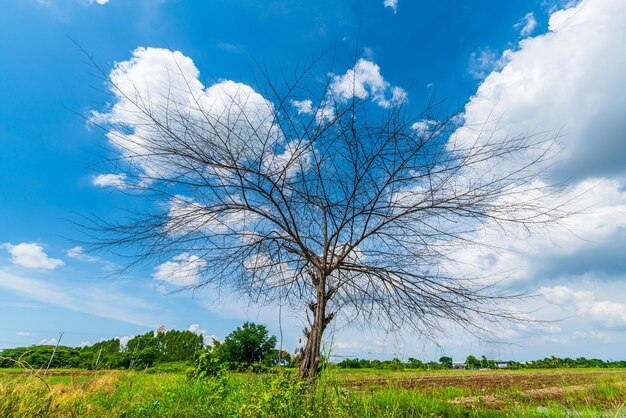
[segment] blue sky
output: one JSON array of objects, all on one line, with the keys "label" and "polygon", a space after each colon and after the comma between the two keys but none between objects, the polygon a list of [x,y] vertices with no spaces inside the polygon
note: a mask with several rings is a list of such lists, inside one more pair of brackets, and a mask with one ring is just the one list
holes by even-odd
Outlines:
[{"label": "blue sky", "polygon": [[[126,209],[142,205],[119,191],[115,184],[96,183],[107,140],[84,121],[93,110],[104,110],[111,96],[80,47],[105,67],[130,59],[138,47],[166,48],[191,58],[205,87],[223,79],[254,85],[253,62],[267,66],[269,73],[293,72],[323,52],[337,51],[336,73],[349,70],[358,40],[358,56],[377,64],[385,81],[408,92],[408,108],[417,114],[435,94],[445,112],[463,111],[466,123],[484,121],[492,112],[499,116],[501,132],[562,131],[558,167],[546,173],[546,181],[570,179],[563,196],[584,196],[575,202],[580,212],[560,228],[526,241],[486,235],[480,239],[495,241],[516,251],[510,254],[459,254],[474,261],[488,259],[494,267],[513,272],[510,285],[539,294],[528,305],[536,318],[562,320],[543,327],[517,327],[493,331],[500,345],[487,344],[455,331],[440,340],[441,348],[415,340],[404,332],[393,334],[339,327],[333,335],[336,355],[387,357],[394,356],[436,358],[442,353],[461,359],[471,352],[521,360],[551,355],[622,358],[626,334],[626,233],[626,144],[624,119],[626,86],[622,72],[626,62],[626,17],[619,0],[545,1],[456,1],[376,0],[346,1],[226,0],[204,1],[144,0],[5,0],[0,7],[0,89],[3,99],[0,103],[0,303],[0,347],[27,345],[54,338],[58,331],[66,331],[63,342],[72,345],[143,332],[163,324],[169,328],[190,328],[221,338],[245,319],[267,323],[278,334],[277,307],[247,307],[242,300],[200,292],[168,293],[177,287],[154,277],[159,266],[143,266],[112,280],[108,275],[126,261],[110,255],[87,255],[75,247],[80,234],[72,223],[83,213],[122,219]],[[284,318],[285,347],[293,348],[302,325],[294,318]]]}]

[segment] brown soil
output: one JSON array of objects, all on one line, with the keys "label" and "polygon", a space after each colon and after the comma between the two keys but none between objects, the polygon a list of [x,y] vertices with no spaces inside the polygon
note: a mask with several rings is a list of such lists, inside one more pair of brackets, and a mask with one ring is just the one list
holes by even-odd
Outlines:
[{"label": "brown soil", "polygon": [[401,377],[376,378],[353,381],[349,380],[342,383],[345,387],[355,390],[371,391],[377,388],[391,386],[395,388],[412,389],[426,389],[452,387],[465,388],[479,390],[490,393],[496,390],[512,390],[521,391],[546,389],[585,385],[596,382],[604,376],[619,375],[626,379],[626,371],[597,371],[558,372],[542,372],[478,371],[468,371],[466,375],[462,374],[448,375],[429,375],[410,377],[411,378]]}]

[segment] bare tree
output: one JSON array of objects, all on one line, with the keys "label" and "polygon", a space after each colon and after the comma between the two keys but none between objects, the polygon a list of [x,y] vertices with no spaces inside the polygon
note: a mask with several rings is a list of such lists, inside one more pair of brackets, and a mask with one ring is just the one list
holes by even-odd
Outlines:
[{"label": "bare tree", "polygon": [[536,182],[555,139],[547,134],[497,138],[475,126],[459,129],[459,117],[433,119],[430,108],[418,116],[410,116],[401,94],[371,102],[356,73],[342,80],[330,74],[322,84],[302,75],[274,84],[264,72],[254,88],[224,80],[207,89],[188,73],[183,58],[175,55],[166,77],[155,80],[137,79],[119,65],[105,74],[115,102],[105,113],[94,113],[90,121],[107,135],[112,146],[114,169],[120,185],[130,195],[153,203],[149,213],[135,213],[124,223],[97,222],[89,228],[98,247],[134,255],[135,262],[175,260],[169,273],[178,277],[188,271],[189,280],[178,280],[189,287],[225,285],[259,303],[279,301],[296,311],[306,311],[308,320],[299,368],[300,377],[317,376],[323,333],[332,320],[398,328],[408,326],[421,335],[434,336],[451,322],[467,328],[481,328],[487,321],[522,320],[502,303],[520,296],[499,289],[488,271],[477,275],[459,267],[454,253],[462,246],[487,245],[475,237],[480,228],[515,225],[531,232],[561,217],[557,204],[546,205],[555,190]]}]

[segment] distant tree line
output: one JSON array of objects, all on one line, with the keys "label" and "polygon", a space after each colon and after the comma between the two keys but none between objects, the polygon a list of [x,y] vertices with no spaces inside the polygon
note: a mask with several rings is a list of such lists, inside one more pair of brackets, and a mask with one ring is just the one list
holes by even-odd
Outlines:
[{"label": "distant tree line", "polygon": [[[194,376],[213,374],[218,370],[253,371],[264,371],[278,364],[295,366],[294,361],[288,353],[276,349],[277,340],[275,336],[271,336],[265,326],[246,321],[242,326],[231,332],[222,342],[215,340],[205,345],[203,336],[189,331],[170,330],[166,332],[158,333],[152,331],[133,337],[124,345],[116,338],[81,347],[58,346],[51,364],[51,368],[116,369],[145,369],[156,365],[178,362],[183,362],[194,366],[190,374]],[[6,349],[0,352],[0,368],[16,367],[20,364],[36,369],[45,368],[55,347],[51,345],[34,345],[29,347],[21,347]]]},{"label": "distant tree line", "polygon": [[[203,336],[189,331],[171,330],[159,333],[152,331],[133,337],[124,345],[116,338],[81,347],[59,346],[51,364],[51,368],[116,369],[143,369],[162,364],[182,362],[192,367],[188,370],[189,377],[203,377],[219,374],[225,370],[258,372],[268,370],[277,365],[296,367],[300,359],[276,348],[277,339],[268,332],[266,326],[246,321],[242,326],[232,331],[222,342],[215,340],[205,345]],[[501,368],[518,369],[557,368],[626,368],[626,361],[609,361],[580,357],[575,359],[553,357],[525,362],[489,360],[483,355],[480,359],[470,354],[463,363],[453,363],[452,357],[442,356],[438,362],[432,361],[426,362],[410,357],[405,361],[395,358],[389,360],[346,358],[335,364],[323,358],[323,366],[351,369],[367,368],[396,370],[409,369],[442,370],[455,368],[476,369],[492,369]],[[19,347],[0,351],[0,368],[16,367],[19,362],[36,369],[45,368],[55,347],[51,345],[35,345],[28,347]]]},{"label": "distant tree line", "polygon": [[626,360],[618,360],[614,361],[612,360],[606,361],[599,359],[588,359],[584,357],[579,357],[575,359],[569,358],[560,358],[553,356],[542,359],[523,363],[514,363],[514,367],[523,368],[626,368]]},{"label": "distant tree line", "polygon": [[[171,330],[163,333],[156,333],[152,331],[132,337],[124,347],[118,338],[103,341],[82,347],[76,347],[58,346],[51,365],[52,368],[82,368],[86,369],[103,368],[107,369],[134,368],[142,368],[149,367],[156,363],[162,363],[180,361],[192,361],[197,352],[203,348],[203,337],[190,331]],[[0,367],[16,367],[16,361],[20,361],[36,369],[46,366],[51,357],[54,346],[50,345],[35,345],[28,347],[20,347],[3,350],[0,354]]]},{"label": "distant tree line", "polygon": [[402,361],[396,358],[382,361],[375,359],[374,360],[354,358],[346,358],[337,363],[338,368],[358,369],[363,368],[396,370],[407,369],[442,370],[455,368],[474,369],[496,369],[500,368],[517,369],[558,368],[626,368],[626,361],[607,361],[599,359],[588,359],[584,357],[580,357],[575,359],[567,358],[560,358],[553,356],[543,359],[524,362],[489,360],[483,355],[480,359],[470,354],[463,363],[454,364],[451,357],[444,356],[440,358],[438,363],[434,361],[425,362],[409,357],[407,361]]}]

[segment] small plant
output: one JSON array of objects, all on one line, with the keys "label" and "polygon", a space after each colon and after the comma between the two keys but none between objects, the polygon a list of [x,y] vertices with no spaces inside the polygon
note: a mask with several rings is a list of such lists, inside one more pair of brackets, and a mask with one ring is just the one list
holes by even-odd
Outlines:
[{"label": "small plant", "polygon": [[212,347],[209,346],[202,352],[198,356],[194,364],[194,368],[187,371],[188,377],[200,379],[211,377],[220,377],[224,375],[225,365],[212,351]]}]

